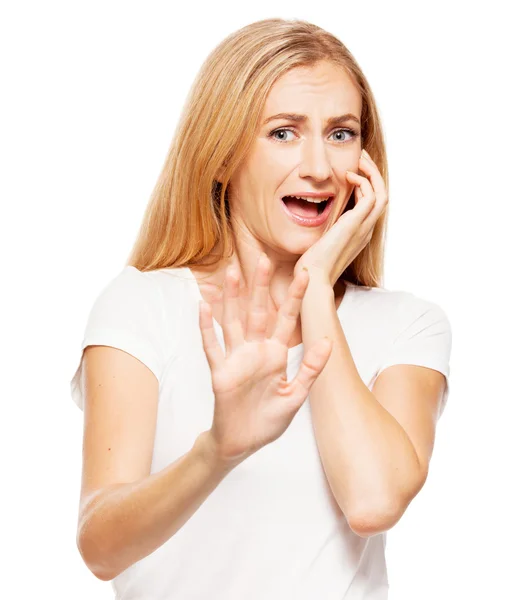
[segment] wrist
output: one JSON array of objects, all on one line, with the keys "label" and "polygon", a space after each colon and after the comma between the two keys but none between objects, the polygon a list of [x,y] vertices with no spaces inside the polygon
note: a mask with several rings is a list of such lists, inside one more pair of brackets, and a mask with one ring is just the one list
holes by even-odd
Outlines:
[{"label": "wrist", "polygon": [[223,456],[212,434],[211,430],[205,430],[197,438],[196,443],[199,447],[202,456],[205,462],[214,470],[223,473],[227,473],[240,463],[243,459],[228,458]]},{"label": "wrist", "polygon": [[328,281],[317,279],[310,279],[308,286],[304,295],[300,310],[301,313],[311,302],[315,306],[320,306],[324,303],[329,302],[335,302],[335,291]]}]

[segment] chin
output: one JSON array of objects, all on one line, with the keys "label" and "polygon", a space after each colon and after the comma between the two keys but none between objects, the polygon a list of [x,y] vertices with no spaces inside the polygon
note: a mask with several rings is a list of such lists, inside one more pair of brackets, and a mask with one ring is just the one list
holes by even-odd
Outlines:
[{"label": "chin", "polygon": [[302,232],[291,232],[286,234],[282,231],[280,242],[280,246],[286,253],[301,256],[321,237],[322,233],[321,231],[308,231]]}]

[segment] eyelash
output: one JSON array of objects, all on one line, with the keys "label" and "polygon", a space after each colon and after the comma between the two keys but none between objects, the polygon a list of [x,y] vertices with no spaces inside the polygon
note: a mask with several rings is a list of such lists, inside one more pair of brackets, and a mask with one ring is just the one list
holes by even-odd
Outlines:
[{"label": "eyelash", "polygon": [[[285,143],[285,140],[279,140],[273,137],[276,132],[283,131],[291,131],[295,132],[294,128],[279,128],[274,130],[269,133],[269,137],[275,141],[279,143]],[[350,133],[353,139],[358,136],[358,132],[356,130],[349,128],[339,128],[332,133],[336,133],[341,131]],[[340,143],[346,143],[351,140],[345,140]]]}]

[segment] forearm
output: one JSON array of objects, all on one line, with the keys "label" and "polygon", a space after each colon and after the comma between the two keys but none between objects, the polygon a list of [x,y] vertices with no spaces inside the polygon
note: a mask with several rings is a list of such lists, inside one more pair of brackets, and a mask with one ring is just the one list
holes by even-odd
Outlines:
[{"label": "forearm", "polygon": [[82,557],[92,572],[101,580],[110,580],[138,561],[152,553],[176,533],[196,511],[234,466],[218,461],[207,431],[198,436],[192,449],[164,469],[137,482],[112,486],[100,492],[91,502],[79,526],[78,543]]},{"label": "forearm", "polygon": [[391,527],[406,508],[421,484],[421,473],[415,449],[405,431],[395,419],[377,400],[361,379],[353,359],[336,311],[333,290],[315,285],[308,289],[303,302],[301,313],[302,334],[305,353],[317,340],[326,335],[333,340],[332,353],[327,364],[310,390],[310,404],[314,430],[323,466],[332,491],[341,509],[349,520],[356,522],[374,521],[383,523],[385,528]]}]

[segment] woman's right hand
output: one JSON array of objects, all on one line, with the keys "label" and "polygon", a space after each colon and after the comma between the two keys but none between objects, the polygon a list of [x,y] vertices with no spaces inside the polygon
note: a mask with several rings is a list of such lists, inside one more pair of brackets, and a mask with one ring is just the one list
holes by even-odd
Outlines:
[{"label": "woman's right hand", "polygon": [[287,428],[305,400],[311,387],[325,366],[331,354],[332,340],[321,339],[306,353],[295,378],[288,383],[286,373],[289,341],[296,327],[301,305],[309,280],[308,272],[304,269],[294,279],[289,288],[288,298],[279,309],[275,328],[271,337],[266,337],[269,316],[268,307],[270,265],[268,257],[263,252],[258,262],[254,278],[245,334],[239,315],[239,273],[236,267],[230,267],[226,275],[223,298],[223,332],[226,349],[226,357],[214,332],[211,306],[205,302],[200,303],[200,326],[204,350],[211,370],[212,383],[215,399],[215,406],[212,427],[208,432],[217,456],[223,461],[230,463],[238,463],[279,437]]}]

